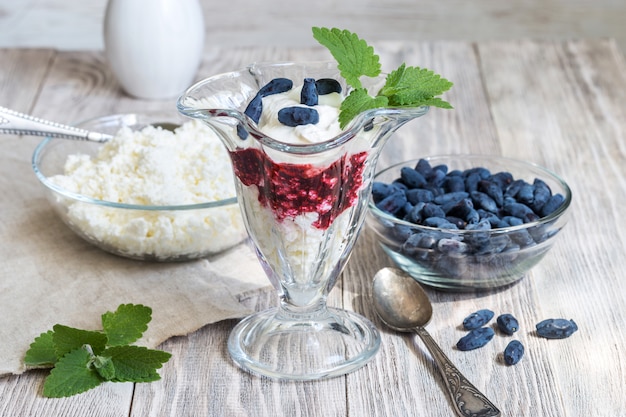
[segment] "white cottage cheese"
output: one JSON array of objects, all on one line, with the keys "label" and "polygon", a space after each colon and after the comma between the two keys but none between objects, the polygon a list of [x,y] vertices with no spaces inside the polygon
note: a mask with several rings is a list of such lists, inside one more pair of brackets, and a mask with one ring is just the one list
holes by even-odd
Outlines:
[{"label": "white cottage cheese", "polygon": [[[70,155],[65,166],[65,175],[53,177],[51,181],[67,190],[100,200],[128,204],[150,206],[187,205],[210,202],[230,198],[236,194],[230,160],[226,150],[211,129],[198,121],[191,121],[178,128],[175,133],[150,126],[138,132],[125,127],[110,141],[103,145],[96,156]],[[234,205],[210,209],[166,211],[112,208],[99,205],[71,202],[67,208],[67,217],[74,229],[89,239],[113,252],[136,258],[148,258],[160,260],[197,257],[218,252],[241,241],[246,235],[238,206]]]}]

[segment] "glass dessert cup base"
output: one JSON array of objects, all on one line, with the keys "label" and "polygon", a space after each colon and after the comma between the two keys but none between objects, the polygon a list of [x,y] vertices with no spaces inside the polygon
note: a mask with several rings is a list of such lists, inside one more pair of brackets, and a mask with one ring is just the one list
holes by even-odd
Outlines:
[{"label": "glass dessert cup base", "polygon": [[291,317],[285,314],[278,307],[255,314],[244,319],[232,330],[228,342],[228,350],[233,360],[243,369],[255,374],[279,380],[316,380],[343,375],[362,367],[376,354],[380,345],[380,334],[370,321],[359,315],[350,311],[328,308],[322,313],[308,319],[299,315]]}]

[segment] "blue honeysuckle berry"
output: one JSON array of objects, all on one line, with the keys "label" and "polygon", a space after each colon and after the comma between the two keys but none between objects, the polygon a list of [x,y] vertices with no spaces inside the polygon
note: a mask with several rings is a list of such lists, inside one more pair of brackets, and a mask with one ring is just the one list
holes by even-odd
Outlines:
[{"label": "blue honeysuckle berry", "polygon": [[508,335],[512,335],[514,333],[519,330],[519,324],[517,320],[513,315],[506,313],[507,314],[502,314],[497,317],[496,322],[499,329],[504,333]]},{"label": "blue honeysuckle berry", "polygon": [[562,339],[570,336],[579,329],[573,320],[558,318],[556,319],[547,319],[542,321],[536,325],[536,331],[539,336],[550,339]]},{"label": "blue honeysuckle berry", "polygon": [[555,194],[547,200],[547,201],[543,206],[541,210],[540,215],[543,217],[547,216],[557,210],[566,199],[560,194]]},{"label": "blue honeysuckle berry", "polygon": [[464,219],[470,212],[474,208],[473,204],[469,198],[463,198],[457,201],[452,201],[449,203],[442,206],[442,210],[448,215],[459,217]]},{"label": "blue honeysuckle berry", "polygon": [[498,185],[503,192],[507,189],[507,188],[514,180],[513,176],[510,172],[506,172],[502,171],[491,175],[488,179],[492,182]]},{"label": "blue honeysuckle berry", "polygon": [[543,181],[537,178],[535,179],[533,184],[534,186],[533,202],[531,203],[531,207],[535,213],[540,213],[543,207],[552,195],[551,191],[548,185]]},{"label": "blue honeysuckle berry", "polygon": [[265,97],[270,95],[283,93],[289,91],[293,86],[293,81],[289,79],[285,78],[275,78],[270,81],[259,90],[258,95],[261,97]]},{"label": "blue honeysuckle berry", "polygon": [[316,87],[318,95],[324,95],[332,93],[341,93],[342,89],[341,85],[337,80],[330,78],[324,78],[316,80]]},{"label": "blue honeysuckle berry", "polygon": [[425,203],[421,202],[417,202],[411,209],[412,210],[408,211],[404,217],[404,219],[412,223],[417,223],[422,222],[421,212],[425,204]]},{"label": "blue honeysuckle berry", "polygon": [[494,337],[495,333],[493,329],[489,327],[480,327],[472,330],[466,335],[459,340],[456,345],[458,349],[462,351],[466,351],[476,349],[484,346]]},{"label": "blue honeysuckle berry", "polygon": [[292,127],[309,124],[317,124],[319,121],[319,114],[315,109],[306,107],[293,106],[281,109],[278,113],[278,120],[284,125]]},{"label": "blue honeysuckle berry", "polygon": [[503,356],[504,362],[508,365],[515,365],[520,361],[524,354],[525,349],[521,342],[517,340],[512,340],[506,347],[504,351]]},{"label": "blue honeysuckle berry", "polygon": [[504,199],[504,194],[502,189],[494,182],[485,179],[478,182],[478,191],[484,192],[487,195],[493,199],[498,206],[502,206]]},{"label": "blue honeysuckle berry", "polygon": [[467,197],[469,197],[469,193],[462,191],[458,191],[454,192],[450,192],[436,196],[433,200],[434,202],[443,206],[444,211],[446,211],[446,207],[451,207]]},{"label": "blue honeysuckle berry", "polygon": [[465,183],[463,177],[460,175],[454,175],[451,171],[444,182],[443,186],[450,192],[465,191]]},{"label": "blue honeysuckle berry", "polygon": [[498,212],[498,206],[494,199],[485,193],[480,191],[473,191],[471,194],[471,198],[473,203],[475,207],[481,208],[489,212],[494,213]]},{"label": "blue honeysuckle berry", "polygon": [[255,123],[259,122],[262,113],[263,107],[262,98],[258,93],[250,102],[246,108],[244,114],[251,118]]},{"label": "blue honeysuckle berry", "polygon": [[422,217],[425,219],[433,217],[436,217],[445,218],[446,214],[440,206],[436,204],[431,202],[427,202],[422,209]]},{"label": "blue honeysuckle berry", "polygon": [[465,190],[471,193],[473,191],[477,191],[478,189],[478,184],[481,179],[480,174],[476,172],[471,173],[465,177]]},{"label": "blue honeysuckle berry", "polygon": [[444,217],[428,217],[423,220],[423,226],[434,227],[442,229],[457,230],[458,228],[455,224],[451,222]]},{"label": "blue honeysuckle berry", "polygon": [[377,203],[389,195],[393,192],[398,190],[393,184],[389,184],[381,182],[373,182],[372,189],[372,197],[374,202]]},{"label": "blue honeysuckle berry", "polygon": [[467,330],[473,330],[481,327],[488,323],[494,316],[494,312],[488,309],[482,309],[468,315],[463,321],[463,327]]},{"label": "blue honeysuckle berry", "polygon": [[426,184],[426,178],[420,173],[414,169],[406,167],[401,168],[400,177],[405,185],[410,188],[418,188]]},{"label": "blue honeysuckle berry", "polygon": [[425,189],[418,188],[414,189],[408,190],[406,192],[407,198],[412,204],[416,204],[420,202],[427,203],[425,202],[430,202],[434,200],[434,195],[432,191]]},{"label": "blue honeysuckle berry", "polygon": [[[293,82],[286,78],[275,78],[261,88],[248,104],[244,112],[244,114],[251,118],[254,122],[258,124],[263,110],[262,98],[270,95],[282,93],[290,90],[293,86]],[[237,135],[243,140],[247,139],[248,133],[242,124],[237,124]]]},{"label": "blue honeysuckle berry", "polygon": [[300,99],[300,103],[309,106],[314,106],[318,105],[318,94],[315,80],[312,78],[305,78],[304,83],[302,87]]},{"label": "blue honeysuckle berry", "polygon": [[533,212],[531,208],[526,205],[522,203],[515,202],[509,201],[505,201],[503,208],[504,212],[512,216],[517,217],[524,220],[524,222],[532,221],[532,216],[536,217],[538,220],[538,216]]},{"label": "blue honeysuckle berry", "polygon": [[394,214],[400,211],[404,206],[407,202],[405,193],[401,191],[396,191],[386,197],[376,204],[376,207],[385,212],[390,214]]},{"label": "blue honeysuckle berry", "polygon": [[523,179],[518,179],[513,181],[504,189],[504,196],[506,197],[510,197],[515,198],[524,184],[526,183]]},{"label": "blue honeysuckle berry", "polygon": [[[244,112],[245,116],[246,115],[256,123],[258,123],[260,119],[263,110],[262,97],[258,92],[248,104]],[[240,138],[245,140],[248,136],[248,132],[241,123],[237,127],[237,133]]]},{"label": "blue honeysuckle berry", "polygon": [[523,204],[528,205],[532,203],[534,198],[534,186],[530,184],[526,183],[524,183],[518,192],[517,196],[516,197],[517,201]]}]

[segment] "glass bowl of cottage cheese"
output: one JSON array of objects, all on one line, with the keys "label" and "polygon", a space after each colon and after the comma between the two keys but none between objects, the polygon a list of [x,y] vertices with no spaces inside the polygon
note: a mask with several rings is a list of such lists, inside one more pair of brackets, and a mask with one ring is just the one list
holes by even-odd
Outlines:
[{"label": "glass bowl of cottage cheese", "polygon": [[125,257],[139,260],[169,262],[190,260],[217,254],[242,242],[247,236],[237,201],[230,159],[227,151],[212,129],[200,122],[182,118],[177,114],[123,114],[106,116],[79,123],[77,127],[114,135],[113,139],[105,143],[46,138],[35,149],[32,159],[33,170],[45,189],[47,197],[57,214],[76,234],[105,251]]}]

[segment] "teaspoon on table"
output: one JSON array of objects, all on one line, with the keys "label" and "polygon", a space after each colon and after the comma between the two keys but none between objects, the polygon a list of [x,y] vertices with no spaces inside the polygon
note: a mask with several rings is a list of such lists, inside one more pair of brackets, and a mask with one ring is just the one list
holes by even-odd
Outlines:
[{"label": "teaspoon on table", "polygon": [[415,332],[419,335],[431,354],[443,378],[456,412],[460,416],[500,416],[500,412],[494,404],[489,400],[462,375],[437,344],[424,327],[430,320],[432,316],[432,306],[427,295],[419,283],[401,270],[394,268],[384,268],[376,273],[373,282],[373,299],[375,308],[382,321],[392,329],[403,332]]},{"label": "teaspoon on table", "polygon": [[[47,136],[55,138],[59,138],[77,140],[82,140],[103,143],[113,139],[112,135],[99,132],[95,132],[42,119],[2,107],[0,107],[0,134],[22,135],[35,136]],[[178,125],[174,123],[156,123],[155,126],[159,126],[164,129],[173,131]]]}]

